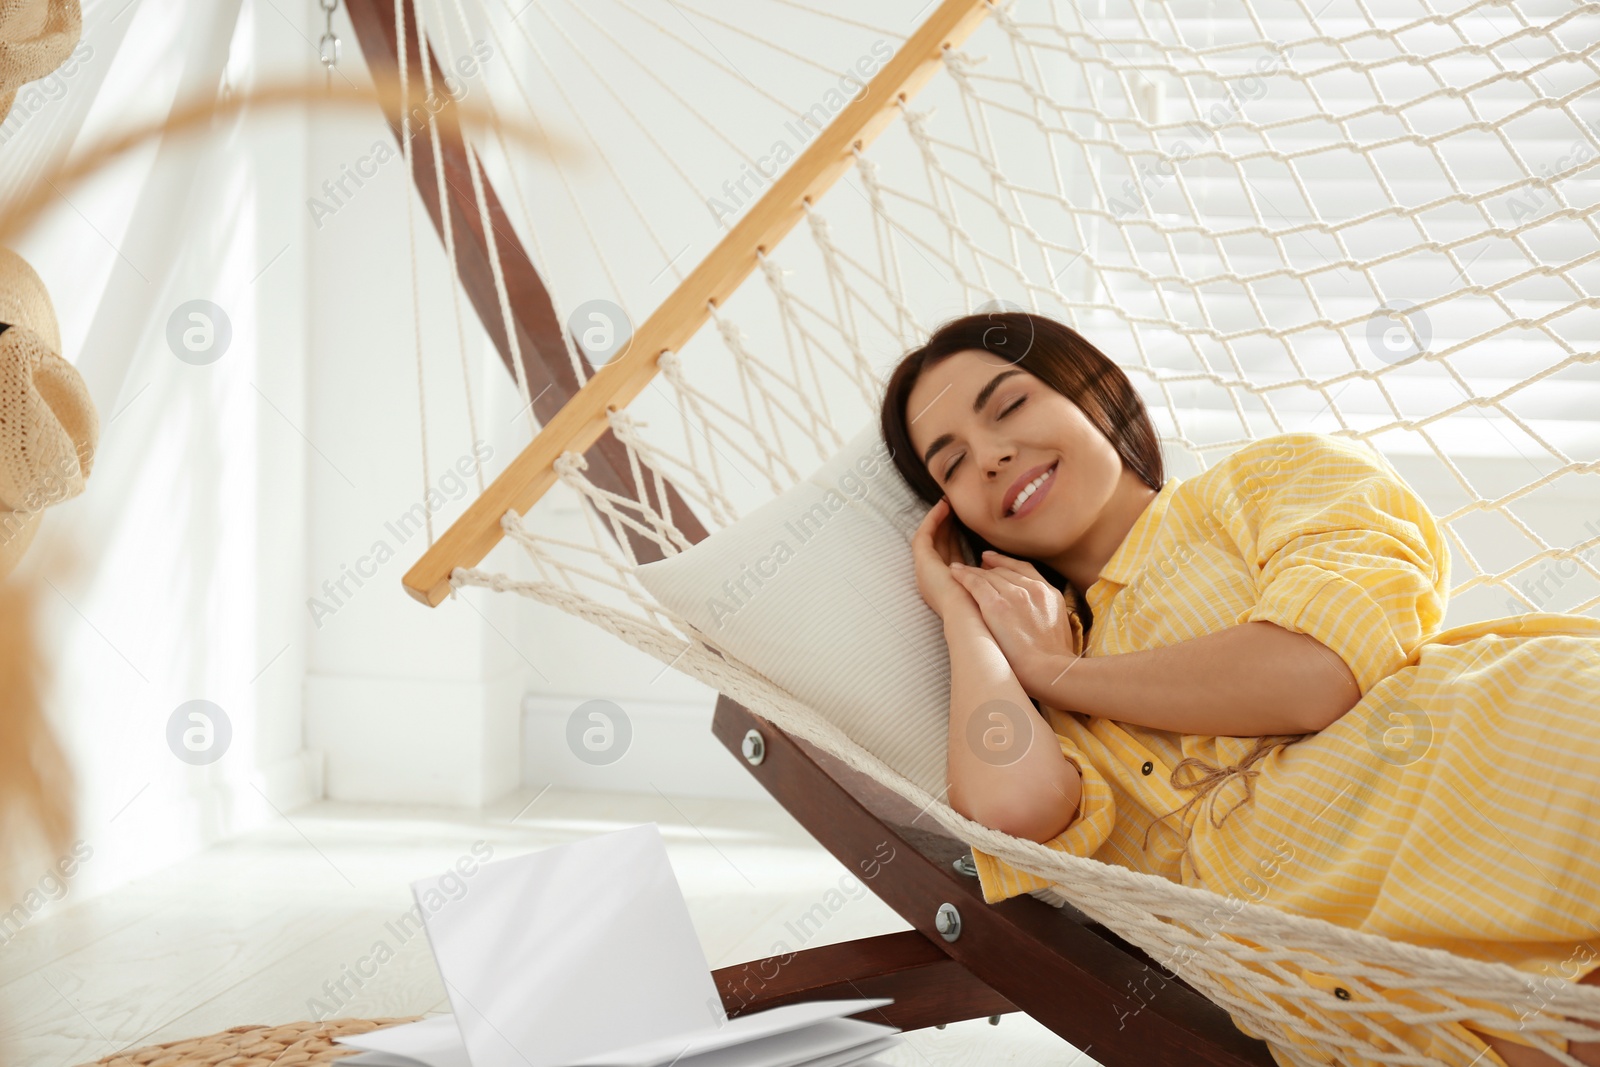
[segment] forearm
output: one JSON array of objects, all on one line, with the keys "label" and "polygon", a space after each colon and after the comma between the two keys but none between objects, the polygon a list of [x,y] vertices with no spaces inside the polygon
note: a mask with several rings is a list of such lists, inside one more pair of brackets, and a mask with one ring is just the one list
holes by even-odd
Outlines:
[{"label": "forearm", "polygon": [[1358,703],[1360,692],[1354,676],[1338,655],[1311,637],[1259,620],[1160,648],[1077,660],[1038,697],[1051,706],[1141,726],[1199,735],[1256,736],[1320,731]]},{"label": "forearm", "polygon": [[[1077,768],[1064,757],[1051,725],[1036,711],[978,611],[951,613],[944,624],[951,665],[951,704],[949,718],[947,767],[950,805],[972,820],[1013,835],[1043,842],[1059,834],[1073,819],[1082,787]],[[1011,742],[999,748],[984,747],[983,732],[990,731],[989,742]],[[1010,714],[995,716],[996,701]]]}]

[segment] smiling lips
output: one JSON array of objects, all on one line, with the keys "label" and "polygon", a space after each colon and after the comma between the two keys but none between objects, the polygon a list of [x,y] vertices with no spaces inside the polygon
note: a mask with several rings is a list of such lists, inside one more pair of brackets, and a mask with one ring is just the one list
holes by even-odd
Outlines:
[{"label": "smiling lips", "polygon": [[1055,471],[1059,460],[1046,466],[1037,468],[1021,476],[1008,493],[1003,515],[1007,518],[1025,516],[1038,506],[1039,501],[1053,484]]}]

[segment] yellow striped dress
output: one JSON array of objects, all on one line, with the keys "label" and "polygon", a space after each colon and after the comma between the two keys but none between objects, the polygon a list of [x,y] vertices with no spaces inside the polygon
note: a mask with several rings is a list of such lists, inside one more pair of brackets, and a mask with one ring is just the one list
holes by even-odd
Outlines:
[{"label": "yellow striped dress", "polygon": [[[1049,847],[1378,935],[1575,982],[1600,965],[1600,620],[1538,612],[1440,630],[1449,588],[1449,558],[1436,521],[1414,491],[1365,444],[1323,434],[1292,433],[1255,441],[1196,477],[1167,480],[1085,594],[1094,617],[1085,652],[1096,657],[1160,647],[1258,619],[1311,635],[1342,657],[1361,686],[1361,701],[1327,729],[1274,747],[1245,771],[1234,771],[1175,815],[1198,791],[1177,789],[1172,772],[1186,758],[1176,784],[1197,782],[1200,768],[1232,769],[1258,746],[1256,737],[1185,735],[1045,707],[1064,753],[1083,775],[1079,816]],[[1444,1064],[1506,1067],[1500,1057],[1458,1023],[1402,1028],[1410,1045]],[[985,900],[992,903],[1046,886],[1044,881],[974,849]],[[1511,994],[1504,1005],[1505,1027],[1476,1027],[1518,1041],[1518,1019],[1539,1009]],[[1335,1057],[1306,1040],[1303,1053],[1313,1062],[1369,1064],[1368,1058]],[[1340,1022],[1381,1045],[1384,1034],[1343,1011]],[[1331,978],[1306,969],[1305,981],[1350,1000]]]}]

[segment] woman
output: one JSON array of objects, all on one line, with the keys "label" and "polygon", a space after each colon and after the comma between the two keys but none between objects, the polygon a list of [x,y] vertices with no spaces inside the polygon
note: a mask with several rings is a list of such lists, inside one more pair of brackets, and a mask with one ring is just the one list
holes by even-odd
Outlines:
[{"label": "woman", "polygon": [[[932,507],[912,542],[920,592],[944,622],[952,673],[948,802],[969,819],[1048,846],[1388,937],[1600,985],[1600,848],[1591,829],[1600,823],[1600,621],[1542,613],[1442,630],[1450,563],[1435,520],[1415,493],[1363,444],[1321,434],[1286,434],[1251,443],[1192,479],[1165,479],[1155,433],[1141,400],[1119,368],[1072,329],[1037,315],[1005,313],[957,318],[904,358],[888,381],[880,420],[899,472]],[[1446,1023],[1452,1042],[1419,1027],[1404,1036],[1438,1062],[1526,1067],[1556,1061],[1516,1039],[1538,1003],[1505,1006],[1507,1026],[1485,1033]],[[975,849],[985,899],[993,903],[1047,884]],[[1571,1043],[1571,1055],[1600,1066],[1600,1041]],[[961,540],[983,552],[980,567],[961,564]],[[1330,978],[1305,971],[1306,980],[1351,1000]],[[1078,619],[1087,628],[1082,657],[1075,655]]]}]

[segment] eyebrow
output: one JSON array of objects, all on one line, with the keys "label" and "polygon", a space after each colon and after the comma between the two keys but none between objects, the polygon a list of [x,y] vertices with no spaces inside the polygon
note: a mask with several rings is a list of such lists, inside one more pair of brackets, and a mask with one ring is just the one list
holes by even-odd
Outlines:
[{"label": "eyebrow", "polygon": [[[973,402],[972,409],[974,414],[980,413],[1001,382],[1012,375],[1023,373],[1020,368],[1012,368],[996,375],[978,392]],[[954,435],[947,433],[935,439],[925,452],[923,458],[925,466],[929,464],[933,455],[954,441]]]}]

